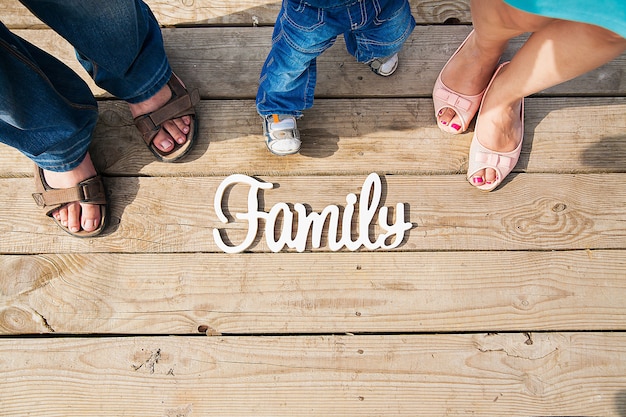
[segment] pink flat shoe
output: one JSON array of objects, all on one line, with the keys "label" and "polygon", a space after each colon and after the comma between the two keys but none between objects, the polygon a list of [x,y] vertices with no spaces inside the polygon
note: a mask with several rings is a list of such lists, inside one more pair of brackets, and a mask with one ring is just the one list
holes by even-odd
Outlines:
[{"label": "pink flat shoe", "polygon": [[[485,90],[477,95],[463,95],[447,87],[443,82],[441,76],[447,66],[450,62],[462,48],[468,40],[474,31],[472,30],[463,42],[447,62],[439,74],[433,89],[433,99],[437,124],[441,130],[448,133],[457,134],[465,132],[478,110],[484,94]],[[459,130],[441,124],[438,119],[440,110],[450,108],[455,111],[461,121],[461,126]]]},{"label": "pink flat shoe", "polygon": [[[491,191],[495,189],[514,168],[518,161],[521,152],[524,130],[524,101],[522,98],[520,111],[521,127],[519,134],[519,142],[517,146],[513,151],[507,152],[497,152],[484,147],[480,142],[475,132],[470,147],[467,178],[470,184],[483,191]],[[472,176],[481,170],[489,168],[496,171],[496,180],[489,184],[478,185],[472,181]],[[507,62],[500,65],[497,69],[485,92],[487,92],[498,73],[508,62]],[[476,125],[480,122],[480,110],[479,114]]]}]

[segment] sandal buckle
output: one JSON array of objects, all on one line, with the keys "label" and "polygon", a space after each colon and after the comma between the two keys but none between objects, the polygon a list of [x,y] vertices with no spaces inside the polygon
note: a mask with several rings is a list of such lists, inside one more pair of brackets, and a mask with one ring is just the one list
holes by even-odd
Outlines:
[{"label": "sandal buckle", "polygon": [[45,200],[42,193],[33,193],[32,196],[36,203],[38,207],[45,207]]},{"label": "sandal buckle", "polygon": [[81,201],[94,201],[103,198],[105,194],[104,190],[100,181],[93,178],[84,182],[80,183],[80,188],[82,196]]}]

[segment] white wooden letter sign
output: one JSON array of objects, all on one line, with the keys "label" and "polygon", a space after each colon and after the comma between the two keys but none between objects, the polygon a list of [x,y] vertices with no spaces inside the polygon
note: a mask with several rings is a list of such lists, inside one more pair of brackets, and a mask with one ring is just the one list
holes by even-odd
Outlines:
[{"label": "white wooden letter sign", "polygon": [[[227,253],[238,253],[247,249],[253,242],[257,236],[260,218],[265,221],[265,235],[268,247],[273,252],[279,252],[286,246],[302,253],[306,248],[307,241],[310,231],[312,248],[320,248],[324,224],[328,221],[328,245],[330,250],[336,251],[344,247],[353,252],[363,246],[369,250],[394,248],[402,243],[406,231],[412,228],[412,223],[404,221],[404,203],[397,203],[395,213],[395,223],[388,224],[388,207],[380,207],[382,188],[381,180],[377,173],[372,173],[364,181],[359,199],[353,192],[346,196],[346,206],[341,219],[339,206],[330,204],[319,213],[313,212],[307,214],[305,205],[298,203],[294,204],[293,209],[297,215],[297,229],[294,237],[292,232],[294,219],[294,214],[287,203],[276,203],[269,212],[259,211],[259,191],[273,189],[273,184],[259,181],[246,175],[236,174],[227,177],[217,189],[214,201],[214,207],[219,220],[226,224],[230,223],[223,210],[223,199],[226,189],[236,184],[244,184],[248,186],[247,213],[237,213],[235,217],[248,223],[247,235],[241,244],[230,246],[223,241],[219,228],[213,230],[214,239],[219,248]],[[372,242],[370,235],[370,228],[377,214],[380,229],[385,230]],[[352,240],[352,222],[358,200],[358,230],[356,240]],[[278,234],[276,229],[278,219],[282,218],[282,227]],[[341,237],[338,238],[339,227],[341,227]]]}]

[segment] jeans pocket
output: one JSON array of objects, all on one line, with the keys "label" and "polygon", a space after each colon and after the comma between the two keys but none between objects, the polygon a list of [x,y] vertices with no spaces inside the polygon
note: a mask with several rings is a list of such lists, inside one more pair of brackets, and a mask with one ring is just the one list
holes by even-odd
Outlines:
[{"label": "jeans pocket", "polygon": [[300,30],[307,31],[313,31],[324,24],[324,9],[312,7],[306,4],[305,0],[297,0],[295,1],[288,1],[284,2],[285,6],[284,11],[284,17],[292,26]]},{"label": "jeans pocket", "polygon": [[376,25],[381,25],[386,23],[392,21],[404,13],[408,3],[404,0],[399,1],[395,0],[372,0],[374,8],[376,12],[376,16],[372,22]]}]

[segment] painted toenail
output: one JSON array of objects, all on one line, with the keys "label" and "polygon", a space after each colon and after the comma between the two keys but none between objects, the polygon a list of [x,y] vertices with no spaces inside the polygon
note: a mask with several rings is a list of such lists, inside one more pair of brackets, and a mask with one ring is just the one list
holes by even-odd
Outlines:
[{"label": "painted toenail", "polygon": [[481,177],[475,177],[472,179],[473,183],[478,184],[482,184],[483,182],[483,178]]},{"label": "painted toenail", "polygon": [[441,123],[443,125],[447,125],[447,122],[442,120]]},{"label": "painted toenail", "polygon": [[450,125],[452,126],[451,127],[456,130],[458,130],[456,131],[460,130],[461,126],[455,123]]}]

